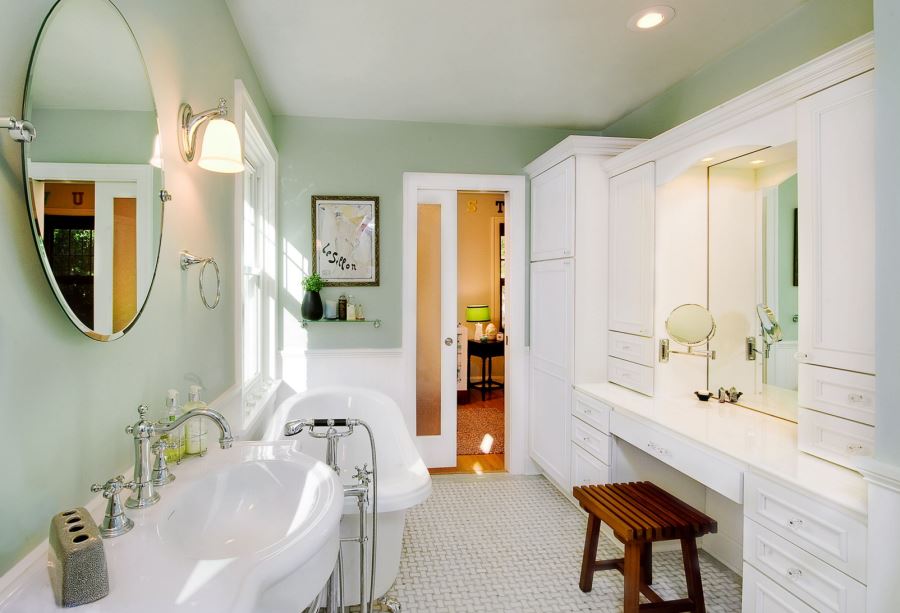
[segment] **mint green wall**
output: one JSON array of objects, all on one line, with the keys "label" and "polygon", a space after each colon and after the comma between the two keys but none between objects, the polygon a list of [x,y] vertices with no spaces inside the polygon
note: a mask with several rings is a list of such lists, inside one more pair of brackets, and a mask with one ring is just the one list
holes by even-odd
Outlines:
[{"label": "mint green wall", "polygon": [[[0,262],[0,284],[4,294],[0,330],[0,440],[0,491],[4,492],[0,515],[0,574],[46,537],[50,518],[56,512],[90,500],[89,484],[117,475],[132,463],[132,445],[123,428],[135,419],[135,406],[148,401],[159,412],[167,387],[185,388],[196,379],[207,388],[206,398],[214,398],[234,383],[233,295],[227,284],[219,308],[212,312],[203,307],[197,294],[196,271],[185,274],[178,269],[178,251],[187,248],[203,255],[216,255],[226,281],[233,276],[233,177],[205,172],[179,160],[175,129],[178,105],[185,100],[200,108],[213,107],[219,95],[233,100],[234,78],[242,78],[270,126],[273,120],[228,12],[221,0],[119,0],[115,1],[133,29],[147,61],[160,115],[167,186],[175,198],[167,207],[159,271],[144,314],[131,332],[117,342],[99,343],[79,334],[58,305],[44,276],[33,242],[22,189],[20,147],[0,131]],[[4,58],[3,80],[0,84],[0,109],[19,115],[29,55],[35,37],[52,0],[4,3],[4,17],[0,22],[0,57]]]},{"label": "mint green wall", "polygon": [[603,131],[603,135],[650,138],[657,135],[859,36],[873,29],[873,8],[871,0],[809,0],[780,21],[718,59],[713,59],[693,75],[685,79],[612,124]]},{"label": "mint green wall", "polygon": [[793,315],[799,313],[798,306],[798,287],[793,285],[794,219],[794,212],[798,206],[797,175],[793,175],[778,186],[778,251],[779,255],[778,270],[778,278],[779,284],[777,313],[783,332],[785,340],[794,341],[798,340],[798,323],[793,321]]},{"label": "mint green wall", "polygon": [[[407,171],[494,174],[522,174],[524,165],[573,132],[567,130],[519,128],[387,121],[326,119],[277,116],[275,137],[280,159],[280,228],[288,250],[284,267],[286,289],[282,293],[283,331],[284,347],[320,348],[400,347],[401,338],[402,174]],[[311,222],[310,199],[313,194],[334,195],[368,195],[380,197],[381,285],[374,288],[325,288],[323,297],[335,297],[345,290],[364,305],[367,318],[381,318],[385,324],[380,329],[359,325],[312,325],[307,332],[298,326],[301,271],[311,255]]]},{"label": "mint green wall", "polygon": [[135,164],[147,164],[152,154],[153,141],[158,129],[156,115],[151,112],[123,111],[99,111],[52,109],[36,109],[29,119],[40,128],[39,137],[33,142],[30,149],[32,161],[40,161],[64,163]]},{"label": "mint green wall", "polygon": [[897,307],[900,303],[900,284],[898,280],[898,264],[900,260],[900,184],[897,180],[897,171],[900,166],[900,73],[900,4],[895,0],[875,0],[876,94],[876,239],[876,365],[877,406],[875,453],[878,459],[900,467],[900,376],[900,318]]}]

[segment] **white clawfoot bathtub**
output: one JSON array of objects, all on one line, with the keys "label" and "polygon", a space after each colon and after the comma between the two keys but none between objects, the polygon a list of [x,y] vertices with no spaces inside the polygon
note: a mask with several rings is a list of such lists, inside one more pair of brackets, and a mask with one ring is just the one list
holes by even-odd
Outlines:
[{"label": "white clawfoot bathtub", "polygon": [[[399,570],[406,510],[427,500],[431,490],[431,479],[410,435],[399,407],[390,397],[375,391],[350,387],[329,387],[312,390],[289,397],[276,409],[263,435],[264,440],[284,439],[283,426],[287,421],[305,418],[355,418],[367,422],[374,433],[378,471],[378,503],[377,564],[375,587],[376,598],[381,597],[392,586]],[[353,435],[339,440],[337,455],[341,481],[346,485],[352,484],[355,467],[366,462],[371,470],[370,445],[365,429],[357,428]],[[344,602],[346,606],[359,604],[359,545],[353,541],[342,544],[344,571]],[[359,520],[355,498],[345,498],[340,538],[352,538],[358,536]],[[300,444],[303,452],[325,461],[326,440],[312,438],[305,430],[291,439]],[[366,528],[371,547],[371,523]]]}]

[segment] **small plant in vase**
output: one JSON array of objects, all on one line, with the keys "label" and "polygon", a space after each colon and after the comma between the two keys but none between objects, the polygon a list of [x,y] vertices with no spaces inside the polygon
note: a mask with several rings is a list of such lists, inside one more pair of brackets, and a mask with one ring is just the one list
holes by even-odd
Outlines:
[{"label": "small plant in vase", "polygon": [[323,314],[323,306],[321,297],[319,292],[324,286],[324,282],[321,278],[318,273],[313,273],[304,278],[303,285],[305,291],[301,306],[301,314],[303,319],[308,320],[318,320],[322,318]]}]

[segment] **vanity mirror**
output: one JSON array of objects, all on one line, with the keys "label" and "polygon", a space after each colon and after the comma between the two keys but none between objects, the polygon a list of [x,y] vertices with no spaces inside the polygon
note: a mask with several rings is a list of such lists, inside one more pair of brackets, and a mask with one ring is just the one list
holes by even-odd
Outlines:
[{"label": "vanity mirror", "polygon": [[797,350],[798,285],[796,144],[790,143],[777,147],[746,147],[748,153],[708,167],[709,270],[708,275],[709,307],[718,319],[718,333],[709,346],[716,351],[717,359],[708,363],[708,384],[711,389],[735,387],[743,393],[739,404],[796,421],[798,365],[794,356]]},{"label": "vanity mirror", "polygon": [[155,274],[163,225],[164,188],[159,148],[158,123],[154,99],[143,58],[127,22],[109,0],[59,0],[43,23],[33,50],[26,84],[23,115],[35,125],[39,137],[23,146],[24,182],[34,238],[45,273],[61,306],[78,329],[93,339],[107,341],[121,337],[135,324],[148,297]]},{"label": "vanity mirror", "polygon": [[694,348],[707,343],[716,335],[716,322],[709,310],[699,304],[684,304],[675,308],[668,317],[665,325],[668,336],[672,340],[688,348],[684,352],[671,349],[669,339],[663,339],[660,343],[660,361],[666,362],[672,353],[703,357],[716,358],[715,351],[699,351]]}]

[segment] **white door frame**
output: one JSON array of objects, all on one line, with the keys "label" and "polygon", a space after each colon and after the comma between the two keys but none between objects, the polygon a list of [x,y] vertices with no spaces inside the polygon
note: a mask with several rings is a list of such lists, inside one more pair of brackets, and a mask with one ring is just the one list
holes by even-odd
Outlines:
[{"label": "white door frame", "polygon": [[404,365],[405,383],[403,409],[407,424],[428,466],[450,466],[445,459],[429,457],[430,450],[419,444],[416,435],[416,397],[417,211],[419,190],[438,190],[504,192],[508,193],[505,214],[507,226],[507,249],[509,310],[506,331],[507,339],[505,363],[505,468],[511,473],[526,473],[529,469],[527,446],[527,388],[528,350],[525,342],[527,329],[526,312],[527,306],[528,242],[527,177],[517,175],[488,175],[408,172],[403,175],[402,351]]}]

